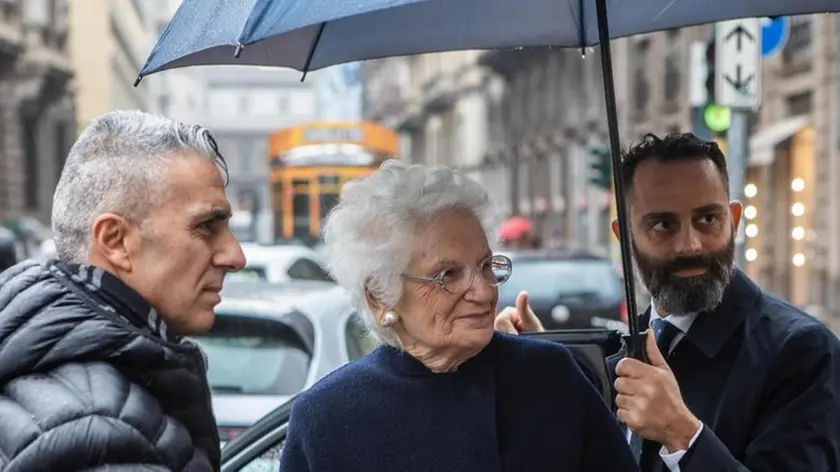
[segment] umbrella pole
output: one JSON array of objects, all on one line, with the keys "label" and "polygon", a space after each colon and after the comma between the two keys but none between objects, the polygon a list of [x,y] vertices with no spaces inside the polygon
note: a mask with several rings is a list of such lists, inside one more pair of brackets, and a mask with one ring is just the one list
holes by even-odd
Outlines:
[{"label": "umbrella pole", "polygon": [[628,313],[629,334],[624,337],[628,356],[647,362],[647,358],[645,348],[646,332],[639,332],[639,318],[636,301],[634,272],[631,259],[631,244],[628,217],[625,202],[625,194],[623,174],[621,163],[620,141],[612,64],[610,38],[606,0],[596,0],[596,11],[601,52],[601,60],[611,154],[621,255]]}]

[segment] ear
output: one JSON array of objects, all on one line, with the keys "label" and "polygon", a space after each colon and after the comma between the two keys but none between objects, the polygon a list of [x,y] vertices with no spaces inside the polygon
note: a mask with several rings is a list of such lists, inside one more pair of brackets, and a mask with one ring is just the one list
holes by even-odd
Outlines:
[{"label": "ear", "polygon": [[366,286],[364,292],[366,302],[372,311],[378,315],[387,309],[387,308]]},{"label": "ear", "polygon": [[729,205],[733,228],[733,232],[737,233],[742,218],[743,212],[743,204],[737,200],[732,200]]},{"label": "ear", "polygon": [[104,259],[113,266],[124,271],[131,271],[131,264],[129,246],[129,238],[132,232],[133,225],[122,217],[112,213],[106,213],[96,218],[92,225],[91,256]]},{"label": "ear", "polygon": [[611,229],[616,239],[620,240],[620,236],[619,229],[618,220],[619,219],[615,218],[611,221]]}]

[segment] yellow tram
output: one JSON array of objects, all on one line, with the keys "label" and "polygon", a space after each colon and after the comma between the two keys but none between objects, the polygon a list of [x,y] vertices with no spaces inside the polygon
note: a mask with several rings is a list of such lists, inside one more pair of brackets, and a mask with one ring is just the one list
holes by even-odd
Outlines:
[{"label": "yellow tram", "polygon": [[384,160],[396,156],[398,152],[398,136],[392,130],[371,122],[316,121],[279,130],[269,136],[268,155],[270,162],[274,214],[275,238],[289,240],[312,240],[319,237],[323,218],[338,201],[342,185],[353,178],[366,175],[377,169]]}]

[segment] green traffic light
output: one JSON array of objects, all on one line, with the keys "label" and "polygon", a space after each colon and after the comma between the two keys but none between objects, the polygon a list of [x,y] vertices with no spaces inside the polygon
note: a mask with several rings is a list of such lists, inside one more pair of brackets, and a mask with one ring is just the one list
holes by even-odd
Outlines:
[{"label": "green traffic light", "polygon": [[705,106],[703,115],[705,124],[711,131],[719,133],[728,130],[730,126],[730,122],[731,118],[730,109],[714,103]]}]

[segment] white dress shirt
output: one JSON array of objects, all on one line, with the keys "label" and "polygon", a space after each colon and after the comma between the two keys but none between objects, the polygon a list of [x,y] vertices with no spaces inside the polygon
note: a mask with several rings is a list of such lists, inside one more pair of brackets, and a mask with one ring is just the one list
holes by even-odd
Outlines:
[{"label": "white dress shirt", "polygon": [[[680,331],[674,338],[667,353],[662,353],[667,357],[684,337],[697,317],[697,313],[676,316],[670,315],[663,318],[658,314],[654,305],[651,305],[649,327],[653,328],[653,321],[657,319],[663,319],[673,325]],[[670,453],[663,445],[659,452],[661,459],[668,468],[670,472],[680,472],[679,463],[688,450],[680,450]],[[689,442],[689,448],[694,444],[701,433],[703,429],[702,421],[699,428]],[[627,433],[628,443],[633,432],[628,429]]]}]

